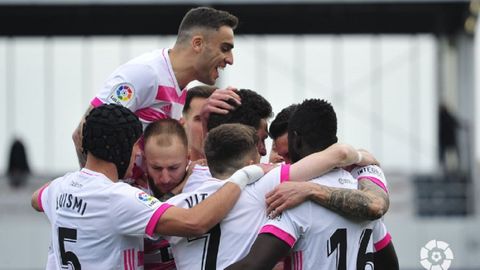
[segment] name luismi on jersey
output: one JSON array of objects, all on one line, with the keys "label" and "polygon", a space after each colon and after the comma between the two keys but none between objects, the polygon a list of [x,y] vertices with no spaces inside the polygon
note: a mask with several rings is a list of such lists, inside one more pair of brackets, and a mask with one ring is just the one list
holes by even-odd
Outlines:
[{"label": "name luismi on jersey", "polygon": [[67,193],[63,193],[56,197],[56,210],[60,209],[58,208],[70,209],[79,213],[83,216],[87,207],[87,202],[84,202],[83,199],[77,197],[71,194]]}]

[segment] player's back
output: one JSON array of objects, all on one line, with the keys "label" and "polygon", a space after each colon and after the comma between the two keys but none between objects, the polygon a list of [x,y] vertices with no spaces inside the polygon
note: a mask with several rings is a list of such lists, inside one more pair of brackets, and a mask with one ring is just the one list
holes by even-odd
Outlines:
[{"label": "player's back", "polygon": [[[149,213],[153,207],[158,207],[158,202],[143,192],[124,183],[114,183],[103,175],[84,169],[82,171],[69,174],[52,182],[41,197],[45,212],[51,222],[52,232],[52,245],[56,259],[62,267],[75,266],[71,269],[100,269],[127,269],[137,269],[142,268],[141,256],[143,251],[143,235],[145,231],[145,226],[151,218]],[[126,196],[130,200],[125,200]]]},{"label": "player's back", "polygon": [[[287,262],[293,269],[320,270],[338,269],[340,270],[373,269],[372,255],[373,250],[372,231],[374,222],[356,222],[345,218],[331,211],[312,202],[308,201],[295,208],[286,211],[280,216],[270,221],[262,228],[262,232],[270,233],[283,240],[289,245],[293,245],[292,252]],[[311,181],[320,184],[351,189],[356,188],[357,184],[355,179],[347,172],[339,169]],[[362,266],[357,269],[357,264]]]},{"label": "player's back", "polygon": [[[223,269],[244,257],[250,249],[258,233],[261,226],[266,222],[265,201],[265,194],[280,183],[280,167],[273,170],[255,183],[246,187],[234,207],[220,224],[211,229],[209,233],[203,236],[187,238],[173,237],[169,238],[172,248],[178,270],[189,269]],[[217,180],[209,179],[199,188],[193,192],[185,193],[174,197],[167,202],[182,207],[191,207],[200,202],[220,188],[226,182]]]}]

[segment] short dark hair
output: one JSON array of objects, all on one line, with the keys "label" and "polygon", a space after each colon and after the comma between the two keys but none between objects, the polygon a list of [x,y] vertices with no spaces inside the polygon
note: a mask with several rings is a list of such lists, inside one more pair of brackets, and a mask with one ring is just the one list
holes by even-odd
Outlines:
[{"label": "short dark hair", "polygon": [[272,122],[271,122],[269,130],[269,136],[274,140],[286,133],[288,132],[288,126],[289,120],[291,116],[295,110],[298,105],[299,104],[293,104],[285,108],[280,111]]},{"label": "short dark hair", "polygon": [[[272,116],[272,108],[269,102],[263,97],[254,91],[247,89],[240,89],[237,93],[241,99],[241,105],[226,114],[220,114],[214,113],[210,114],[207,125],[207,130],[210,130],[222,124],[231,123],[238,123],[250,126],[256,129],[260,127],[261,120]],[[235,106],[234,100],[229,102],[229,103]]]},{"label": "short dark hair", "polygon": [[217,87],[215,86],[204,85],[200,85],[190,88],[187,92],[185,103],[182,112],[184,114],[188,113],[190,106],[191,103],[194,98],[205,98],[205,99],[210,97]]},{"label": "short dark hair", "polygon": [[258,152],[256,146],[258,142],[258,137],[254,128],[240,124],[223,124],[213,129],[209,132],[205,141],[205,154],[210,171],[214,177],[219,175],[232,174],[237,170],[244,166],[245,158]]},{"label": "short dark hair", "polygon": [[[335,112],[331,104],[325,100],[317,99],[307,99],[300,104],[292,115],[288,126],[289,148],[289,153],[291,156],[292,162],[295,162],[307,155],[324,149],[337,142],[337,120]],[[299,145],[296,144],[300,142],[301,144],[301,149],[299,149]]]},{"label": "short dark hair", "polygon": [[187,136],[185,130],[181,124],[177,120],[173,119],[160,119],[149,124],[145,129],[143,137],[145,144],[151,137],[159,135],[168,135],[164,137],[166,138],[165,143],[170,143],[173,136],[177,136],[188,150],[188,143]]},{"label": "short dark hair", "polygon": [[190,31],[194,28],[202,28],[216,30],[223,26],[227,26],[233,29],[237,28],[238,22],[238,18],[231,14],[226,11],[218,10],[208,7],[198,7],[189,10],[185,15],[180,24],[177,38],[177,42],[182,42],[187,39],[191,35]]}]

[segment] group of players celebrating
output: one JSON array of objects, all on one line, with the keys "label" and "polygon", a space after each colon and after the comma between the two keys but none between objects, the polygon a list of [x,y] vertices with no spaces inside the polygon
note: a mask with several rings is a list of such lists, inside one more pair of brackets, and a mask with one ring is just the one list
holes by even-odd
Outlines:
[{"label": "group of players celebrating", "polygon": [[[32,207],[45,213],[51,224],[51,241],[46,269],[209,269],[398,269],[398,262],[390,235],[381,219],[389,207],[387,182],[378,162],[370,153],[337,142],[337,117],[330,103],[321,99],[309,99],[286,108],[279,113],[268,128],[268,122],[273,114],[271,104],[255,91],[230,87],[219,89],[214,86],[221,69],[233,64],[234,32],[239,20],[228,12],[200,6],[187,12],[180,25],[174,48],[156,50],[133,59],[117,68],[107,80],[99,94],[92,100],[89,108],[73,135],[81,169],[47,183],[32,194]],[[278,156],[268,164],[260,164],[260,157],[266,155],[265,139],[270,135],[273,140],[272,152]],[[195,79],[205,84],[186,90],[187,85]]]}]

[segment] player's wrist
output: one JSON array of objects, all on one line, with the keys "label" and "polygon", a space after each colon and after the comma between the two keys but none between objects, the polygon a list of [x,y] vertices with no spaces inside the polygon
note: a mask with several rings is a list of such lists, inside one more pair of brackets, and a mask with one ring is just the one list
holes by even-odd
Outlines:
[{"label": "player's wrist", "polygon": [[264,173],[263,169],[258,166],[254,165],[250,165],[236,171],[229,179],[229,183],[230,182],[237,184],[242,190],[246,185],[253,183],[264,175]]}]

